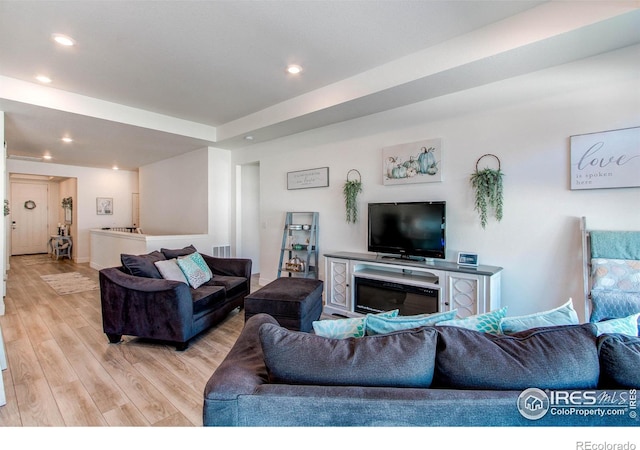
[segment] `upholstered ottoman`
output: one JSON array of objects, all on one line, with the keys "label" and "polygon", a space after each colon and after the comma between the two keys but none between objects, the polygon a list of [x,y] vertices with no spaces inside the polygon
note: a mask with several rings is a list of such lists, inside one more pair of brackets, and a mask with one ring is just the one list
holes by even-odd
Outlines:
[{"label": "upholstered ottoman", "polygon": [[319,319],[322,311],[322,298],[323,284],[322,280],[288,277],[277,279],[256,291],[245,297],[244,305],[245,313],[245,321],[255,314],[262,313],[269,314],[277,320],[280,325],[291,330],[303,331],[308,332],[312,330],[312,322]]}]

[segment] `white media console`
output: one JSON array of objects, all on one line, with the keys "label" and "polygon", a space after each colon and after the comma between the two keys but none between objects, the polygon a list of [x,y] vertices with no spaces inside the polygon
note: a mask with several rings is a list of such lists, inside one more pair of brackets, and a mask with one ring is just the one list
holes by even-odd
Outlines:
[{"label": "white media console", "polygon": [[500,308],[501,280],[501,267],[479,265],[475,267],[462,266],[451,262],[436,260],[419,261],[391,258],[370,254],[339,252],[325,255],[325,272],[326,280],[324,313],[355,318],[367,312],[367,307],[360,305],[357,296],[357,284],[371,286],[378,285],[383,289],[388,286],[392,289],[409,292],[415,292],[414,297],[430,304],[431,312],[457,309],[457,316],[461,318],[494,310]]}]

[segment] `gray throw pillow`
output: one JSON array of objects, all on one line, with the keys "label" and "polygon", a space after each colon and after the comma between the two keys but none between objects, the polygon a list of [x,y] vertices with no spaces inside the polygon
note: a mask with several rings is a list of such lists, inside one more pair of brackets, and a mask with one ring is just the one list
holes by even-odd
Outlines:
[{"label": "gray throw pillow", "polygon": [[437,335],[435,329],[429,328],[358,338],[337,339],[327,338],[303,332],[292,331],[273,324],[263,324],[259,330],[260,339],[265,361],[271,382],[278,383],[335,386],[341,385],[364,386],[428,388],[432,383]]},{"label": "gray throw pillow", "polygon": [[162,276],[154,264],[155,262],[165,260],[165,256],[160,251],[154,251],[148,254],[140,255],[121,254],[121,262],[126,271],[131,275],[149,278],[153,278],[162,279]]},{"label": "gray throw pillow", "polygon": [[601,388],[640,388],[640,337],[635,337],[622,334],[603,334],[598,341],[598,349],[601,367]]},{"label": "gray throw pillow", "polygon": [[177,258],[181,256],[185,256],[197,252],[196,248],[192,245],[187,246],[181,249],[170,249],[162,248],[160,250],[166,259],[172,259]]},{"label": "gray throw pillow", "polygon": [[533,387],[544,389],[591,389],[597,387],[599,374],[599,364],[596,343],[595,325],[590,324],[536,328],[508,335],[493,335],[456,327],[436,327],[439,334],[433,385],[439,387],[470,389],[509,390],[521,390]]}]

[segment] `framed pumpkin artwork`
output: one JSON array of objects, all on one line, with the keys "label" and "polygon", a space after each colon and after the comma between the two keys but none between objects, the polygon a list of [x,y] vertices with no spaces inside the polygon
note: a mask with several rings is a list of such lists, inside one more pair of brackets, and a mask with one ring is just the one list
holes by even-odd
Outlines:
[{"label": "framed pumpkin artwork", "polygon": [[416,183],[439,182],[443,181],[443,155],[441,138],[402,144],[382,148],[383,166],[383,185],[392,185]]}]

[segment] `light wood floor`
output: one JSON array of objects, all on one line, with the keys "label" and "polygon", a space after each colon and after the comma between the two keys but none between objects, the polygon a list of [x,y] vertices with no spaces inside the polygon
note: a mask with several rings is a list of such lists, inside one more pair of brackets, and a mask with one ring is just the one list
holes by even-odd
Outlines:
[{"label": "light wood floor", "polygon": [[206,382],[233,345],[243,325],[244,311],[234,310],[225,321],[193,339],[185,352],[179,352],[172,347],[125,336],[122,344],[109,344],[102,330],[99,290],[60,296],[41,279],[41,275],[76,271],[98,282],[98,272],[86,264],[76,264],[68,260],[61,261],[43,260],[43,255],[11,257],[5,302],[5,314],[0,320],[7,351],[8,369],[2,372],[8,403],[0,408],[0,426],[21,427],[44,426],[66,427],[85,426],[202,426],[203,393]]}]

